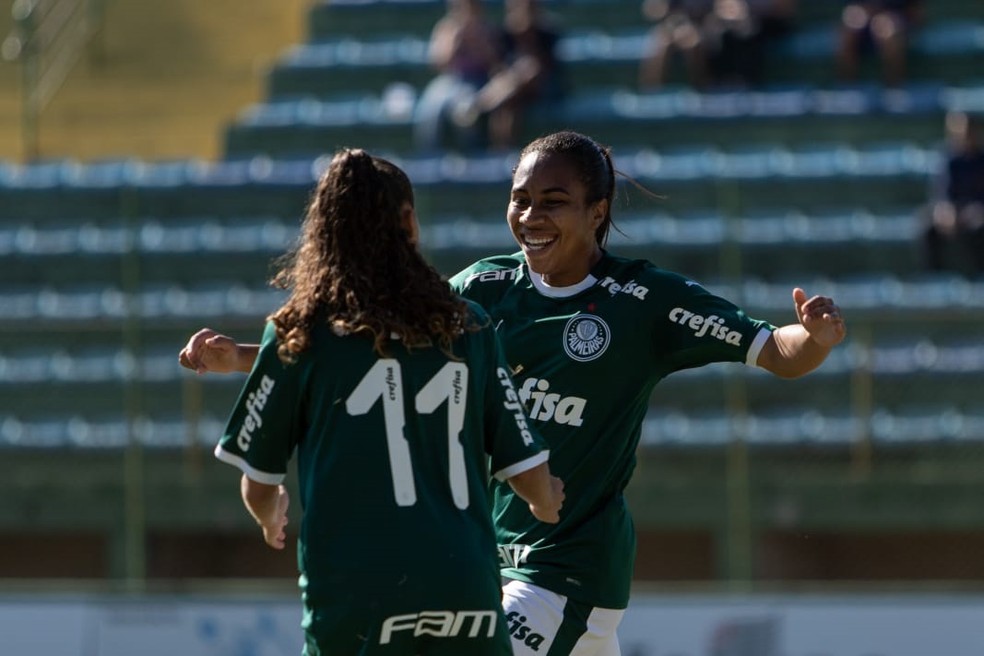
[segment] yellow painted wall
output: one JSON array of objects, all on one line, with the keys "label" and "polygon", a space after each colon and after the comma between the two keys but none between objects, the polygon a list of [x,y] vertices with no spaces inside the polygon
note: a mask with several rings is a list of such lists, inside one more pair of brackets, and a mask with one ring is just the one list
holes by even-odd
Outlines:
[{"label": "yellow painted wall", "polygon": [[[99,44],[104,55],[101,61],[83,58],[43,113],[40,125],[40,154],[42,158],[71,158],[88,161],[104,158],[132,157],[148,160],[195,157],[213,159],[221,156],[224,127],[247,105],[263,98],[266,71],[287,47],[304,39],[306,10],[312,0],[107,0],[106,20]],[[0,61],[0,160],[22,161],[23,149],[19,73],[17,65]],[[0,39],[10,30],[10,2],[0,2]]]}]

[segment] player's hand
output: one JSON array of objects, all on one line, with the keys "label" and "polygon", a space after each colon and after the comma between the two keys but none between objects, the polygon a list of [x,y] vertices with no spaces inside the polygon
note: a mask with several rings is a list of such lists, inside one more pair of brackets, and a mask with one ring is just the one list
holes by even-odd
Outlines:
[{"label": "player's hand", "polygon": [[549,504],[538,505],[530,504],[530,511],[537,519],[546,523],[554,524],[559,522],[559,512],[565,499],[564,484],[561,479],[551,475],[550,480],[551,496]]},{"label": "player's hand", "polygon": [[286,536],[285,527],[288,523],[287,512],[289,505],[289,496],[285,486],[281,485],[278,488],[277,504],[274,516],[261,523],[264,540],[269,546],[280,551],[285,548],[286,540]]},{"label": "player's hand", "polygon": [[793,291],[793,299],[798,320],[814,341],[824,347],[830,348],[840,343],[846,337],[846,326],[839,308],[831,298],[823,296],[814,296],[808,299],[805,290],[796,287]]},{"label": "player's hand", "polygon": [[195,371],[199,374],[208,372],[223,373],[229,373],[239,370],[239,352],[238,345],[233,339],[208,328],[204,328],[193,335],[179,354],[179,363],[184,367]]}]

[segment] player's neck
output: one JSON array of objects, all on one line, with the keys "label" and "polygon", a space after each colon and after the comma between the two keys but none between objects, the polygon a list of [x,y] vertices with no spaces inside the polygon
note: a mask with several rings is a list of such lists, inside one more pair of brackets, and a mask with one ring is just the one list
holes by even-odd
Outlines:
[{"label": "player's neck", "polygon": [[546,282],[541,274],[529,270],[530,278],[535,288],[543,295],[554,298],[562,298],[575,295],[595,285],[598,280],[590,272],[580,281],[571,285],[561,286],[553,286]]}]

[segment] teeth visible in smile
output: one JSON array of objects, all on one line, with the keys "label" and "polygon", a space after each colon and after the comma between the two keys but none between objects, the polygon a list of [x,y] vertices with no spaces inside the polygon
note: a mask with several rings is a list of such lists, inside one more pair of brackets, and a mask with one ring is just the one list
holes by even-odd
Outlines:
[{"label": "teeth visible in smile", "polygon": [[523,239],[525,243],[530,249],[535,250],[540,249],[548,245],[554,241],[554,238],[550,237],[527,237]]}]

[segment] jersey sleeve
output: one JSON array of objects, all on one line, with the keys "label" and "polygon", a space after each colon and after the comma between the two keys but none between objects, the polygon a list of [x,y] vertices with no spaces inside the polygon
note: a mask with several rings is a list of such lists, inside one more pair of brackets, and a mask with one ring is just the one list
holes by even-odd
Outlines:
[{"label": "jersey sleeve", "polygon": [[301,430],[297,420],[300,401],[299,364],[285,365],[278,359],[276,337],[273,323],[267,323],[259,353],[249,376],[230,415],[225,431],[214,451],[216,458],[240,469],[245,475],[256,482],[274,485],[281,483],[286,475],[288,462],[298,442]]},{"label": "jersey sleeve", "polygon": [[716,362],[741,362],[754,366],[762,349],[775,327],[767,322],[751,318],[733,303],[711,293],[695,282],[680,277],[671,287],[670,301],[664,309],[666,315],[657,318],[657,329],[654,335],[656,348],[665,350],[672,371],[696,367]]},{"label": "jersey sleeve", "polygon": [[502,481],[528,470],[548,460],[549,452],[542,438],[529,421],[523,404],[518,395],[496,332],[487,324],[482,330],[483,349],[491,361],[484,400],[485,432],[485,450],[491,457],[491,472],[496,479]]},{"label": "jersey sleeve", "polygon": [[457,273],[448,280],[449,284],[454,292],[460,295],[467,297],[465,291],[467,286],[466,283],[472,274],[474,267],[473,265]]}]

